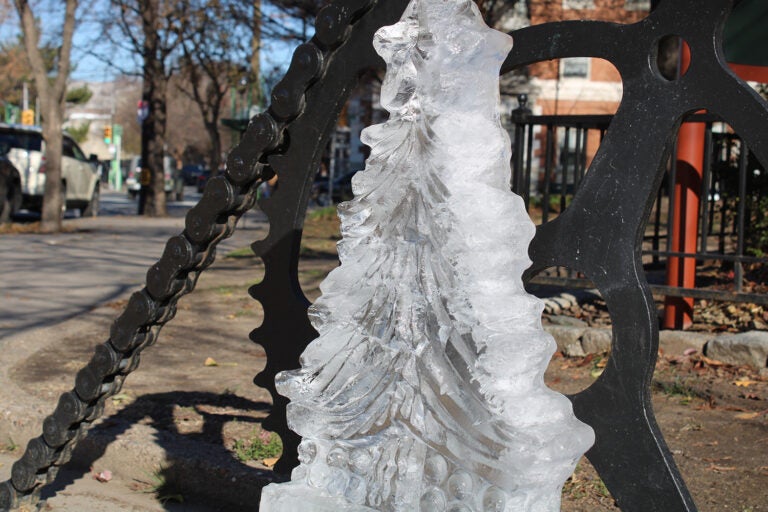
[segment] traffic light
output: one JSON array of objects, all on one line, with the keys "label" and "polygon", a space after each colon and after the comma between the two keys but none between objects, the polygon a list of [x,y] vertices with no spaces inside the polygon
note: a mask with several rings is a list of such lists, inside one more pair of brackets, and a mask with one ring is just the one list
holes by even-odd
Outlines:
[{"label": "traffic light", "polygon": [[30,109],[27,109],[22,111],[21,120],[22,125],[25,125],[30,126],[34,125],[34,110]]},{"label": "traffic light", "polygon": [[104,141],[106,144],[110,144],[112,140],[113,131],[111,125],[108,125],[104,127]]}]

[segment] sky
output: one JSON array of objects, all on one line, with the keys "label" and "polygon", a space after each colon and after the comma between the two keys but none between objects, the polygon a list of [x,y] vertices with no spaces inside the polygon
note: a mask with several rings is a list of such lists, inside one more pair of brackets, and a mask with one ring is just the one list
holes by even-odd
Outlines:
[{"label": "sky", "polygon": [[[78,16],[80,21],[73,38],[72,60],[74,68],[71,74],[71,81],[109,81],[121,74],[121,70],[138,70],[139,61],[132,55],[123,51],[111,51],[109,63],[91,54],[108,42],[100,39],[101,28],[98,23],[98,15],[106,9],[107,0],[81,0]],[[34,13],[41,19],[44,37],[48,34],[60,34],[63,17],[63,3],[59,0],[42,0],[34,6],[39,9]],[[287,68],[292,53],[297,43],[270,43],[263,48],[261,68],[264,74],[276,66]],[[20,27],[17,16],[13,12],[4,20],[0,19],[0,43],[14,40],[20,34]],[[263,8],[268,10],[269,6]]]}]

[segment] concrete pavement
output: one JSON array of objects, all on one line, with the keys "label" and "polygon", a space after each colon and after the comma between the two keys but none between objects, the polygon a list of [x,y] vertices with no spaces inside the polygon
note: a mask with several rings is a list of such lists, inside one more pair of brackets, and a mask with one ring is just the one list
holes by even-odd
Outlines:
[{"label": "concrete pavement", "polygon": [[[183,511],[200,512],[250,509],[243,503],[257,504],[261,487],[274,476],[262,466],[251,467],[237,461],[224,448],[225,438],[201,440],[195,433],[177,432],[163,420],[139,421],[145,410],[167,401],[176,412],[201,406],[205,412],[233,401],[246,411],[239,422],[249,429],[263,417],[268,396],[250,382],[263,365],[263,350],[248,341],[248,332],[259,323],[247,310],[254,303],[247,295],[247,279],[253,279],[255,260],[224,260],[222,256],[267,234],[265,218],[256,212],[248,212],[234,236],[219,246],[217,263],[201,277],[196,293],[186,297],[175,320],[163,330],[162,341],[143,354],[139,375],[130,376],[119,401],[110,401],[104,417],[79,444],[71,461],[42,496],[50,498],[43,510],[78,511]],[[170,204],[170,217],[161,219],[139,218],[132,214],[136,204],[119,194],[105,192],[99,218],[67,219],[65,225],[71,232],[55,235],[5,235],[0,238],[0,439],[0,482],[8,479],[12,463],[22,455],[27,439],[40,435],[41,420],[54,410],[59,393],[72,388],[76,371],[89,359],[94,344],[106,340],[111,322],[122,309],[120,305],[132,291],[141,287],[148,267],[161,256],[167,238],[182,232],[185,211],[196,201]],[[206,415],[203,430],[239,419]],[[108,482],[97,482],[91,472],[111,469],[114,478]],[[202,364],[207,355],[225,363],[222,368],[209,368]]]},{"label": "concrete pavement", "polygon": [[[200,196],[189,187],[186,201],[169,203],[169,217],[155,219],[136,217],[136,202],[120,192],[102,191],[100,216],[95,218],[72,218],[70,211],[64,225],[70,232],[53,235],[24,234],[0,236],[0,343],[9,336],[36,327],[51,325],[76,316],[100,304],[112,301],[124,294],[143,285],[147,269],[161,256],[167,239],[183,231],[186,211],[195,205]],[[244,246],[266,233],[265,218],[257,212],[248,212],[233,237],[221,243],[218,250],[219,255]]]}]

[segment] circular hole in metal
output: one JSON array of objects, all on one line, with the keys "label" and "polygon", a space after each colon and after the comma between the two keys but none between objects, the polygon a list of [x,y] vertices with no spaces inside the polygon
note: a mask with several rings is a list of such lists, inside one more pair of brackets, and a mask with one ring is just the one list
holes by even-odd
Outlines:
[{"label": "circular hole in metal", "polygon": [[686,41],[681,37],[677,35],[666,35],[659,39],[656,48],[653,58],[655,68],[663,79],[670,81],[674,81],[684,76],[687,72],[690,66],[691,60],[691,52],[690,47]]}]

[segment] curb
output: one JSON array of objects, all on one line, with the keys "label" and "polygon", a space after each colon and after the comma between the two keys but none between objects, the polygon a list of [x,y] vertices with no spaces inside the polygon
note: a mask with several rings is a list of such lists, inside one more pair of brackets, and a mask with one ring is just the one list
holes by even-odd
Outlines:
[{"label": "curb", "polygon": [[[687,350],[692,349],[713,359],[735,366],[747,365],[761,370],[768,369],[768,331],[753,330],[741,333],[712,333],[690,332],[675,330],[659,330],[659,347],[666,354],[682,354]],[[542,298],[545,314],[549,315],[550,324],[544,325],[544,329],[554,337],[559,351],[569,357],[580,357],[607,352],[611,350],[612,332],[611,327],[601,328],[590,327],[582,320],[560,314],[565,310],[601,297],[596,289],[588,289],[561,293],[557,296]]]}]

